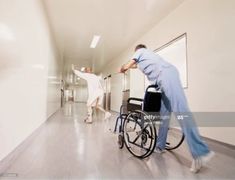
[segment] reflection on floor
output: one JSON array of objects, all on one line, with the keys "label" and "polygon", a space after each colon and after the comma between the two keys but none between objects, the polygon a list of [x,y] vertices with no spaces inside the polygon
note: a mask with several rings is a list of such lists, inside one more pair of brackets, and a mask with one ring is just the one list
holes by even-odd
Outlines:
[{"label": "reflection on floor", "polygon": [[[94,123],[90,125],[83,122],[86,114],[86,109],[85,104],[71,104],[67,103],[64,108],[51,117],[33,140],[6,171],[5,175],[13,173],[19,174],[15,179],[154,179],[158,178],[163,179],[235,179],[235,152],[228,148],[211,142],[210,145],[212,149],[216,151],[216,155],[208,165],[208,167],[203,169],[199,174],[192,174],[189,170],[191,162],[191,158],[188,152],[185,144],[173,152],[169,152],[162,154],[152,154],[150,158],[143,160],[138,159],[132,156],[125,148],[121,150],[117,148],[117,137],[109,130],[114,128],[115,113],[109,121],[103,120],[103,115],[96,113],[94,116]],[[2,179],[14,179],[14,177],[2,177]]]}]

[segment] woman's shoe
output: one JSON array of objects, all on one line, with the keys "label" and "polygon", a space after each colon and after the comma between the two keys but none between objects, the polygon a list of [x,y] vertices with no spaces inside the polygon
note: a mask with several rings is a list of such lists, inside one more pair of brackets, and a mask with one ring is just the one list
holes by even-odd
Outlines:
[{"label": "woman's shoe", "polygon": [[105,117],[104,118],[105,120],[110,118],[111,117],[111,113],[107,112],[105,112]]},{"label": "woman's shoe", "polygon": [[88,124],[92,124],[93,123],[92,118],[88,117],[86,121],[84,121]]}]

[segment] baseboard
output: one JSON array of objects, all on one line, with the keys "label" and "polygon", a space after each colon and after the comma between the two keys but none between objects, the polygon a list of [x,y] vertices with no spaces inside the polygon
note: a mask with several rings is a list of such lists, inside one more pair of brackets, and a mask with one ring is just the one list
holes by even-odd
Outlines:
[{"label": "baseboard", "polygon": [[[219,145],[229,148],[231,150],[235,150],[235,145],[230,144],[216,140],[208,137],[202,136],[200,136],[208,142],[215,143],[218,145]],[[181,131],[181,129],[175,128],[173,129],[176,129],[177,131]]]},{"label": "baseboard", "polygon": [[2,173],[3,174],[6,170],[15,160],[25,149],[33,140],[39,133],[41,130],[46,124],[46,122],[60,110],[60,108],[52,114],[37,128],[24,140],[11,152],[4,158],[0,161],[0,178]]},{"label": "baseboard", "polygon": [[230,144],[219,141],[214,139],[202,136],[205,140],[212,141],[210,142],[216,143],[220,145],[224,146],[232,150],[235,150],[235,145]]}]

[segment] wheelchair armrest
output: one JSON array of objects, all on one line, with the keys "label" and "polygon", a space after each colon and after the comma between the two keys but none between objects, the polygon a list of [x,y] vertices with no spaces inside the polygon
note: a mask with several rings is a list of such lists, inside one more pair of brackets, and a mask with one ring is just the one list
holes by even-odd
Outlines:
[{"label": "wheelchair armrest", "polygon": [[131,97],[132,98],[128,98],[127,102],[130,103],[130,101],[134,101],[143,102],[143,99],[139,98],[135,98]]}]

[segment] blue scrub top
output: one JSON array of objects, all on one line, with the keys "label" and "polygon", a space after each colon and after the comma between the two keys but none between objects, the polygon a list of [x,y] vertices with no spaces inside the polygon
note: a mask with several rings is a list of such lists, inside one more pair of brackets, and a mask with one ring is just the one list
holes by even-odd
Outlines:
[{"label": "blue scrub top", "polygon": [[164,68],[168,68],[174,66],[169,63],[165,61],[162,57],[152,51],[149,50],[145,48],[140,48],[142,49],[138,49],[133,56],[132,59],[135,60],[138,65],[139,69],[145,74],[150,82],[155,83],[156,83],[157,80],[161,72]]}]

